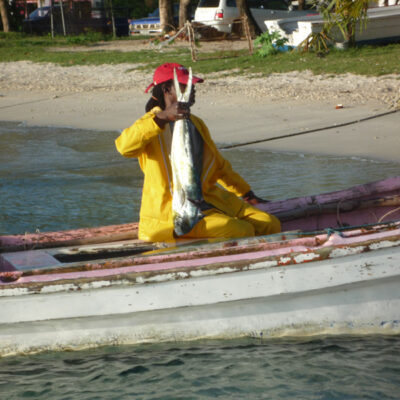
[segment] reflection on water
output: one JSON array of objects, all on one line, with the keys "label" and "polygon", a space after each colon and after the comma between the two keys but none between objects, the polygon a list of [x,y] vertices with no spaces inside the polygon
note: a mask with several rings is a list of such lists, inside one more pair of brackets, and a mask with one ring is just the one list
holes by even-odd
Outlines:
[{"label": "reflection on water", "polygon": [[[0,202],[1,206],[0,225],[0,234],[7,234],[88,227],[137,221],[141,199],[142,175],[136,159],[125,159],[117,153],[114,144],[118,132],[102,132],[50,127],[28,127],[13,123],[0,123]],[[258,196],[273,200],[321,193],[325,191],[335,190],[400,174],[400,165],[396,163],[346,158],[258,151],[246,148],[223,151],[223,155],[230,160],[235,170],[244,176]]]},{"label": "reflection on water", "polygon": [[337,337],[329,338],[270,340],[262,341],[251,339],[173,343],[101,348],[77,352],[51,353],[37,355],[12,357],[0,359],[0,393],[8,400],[19,400],[24,398],[85,400],[90,399],[136,399],[165,399],[176,400],[219,399],[223,400],[240,399],[299,399],[353,400],[372,399],[381,400],[398,399],[400,391],[400,368],[399,363],[400,337]]}]

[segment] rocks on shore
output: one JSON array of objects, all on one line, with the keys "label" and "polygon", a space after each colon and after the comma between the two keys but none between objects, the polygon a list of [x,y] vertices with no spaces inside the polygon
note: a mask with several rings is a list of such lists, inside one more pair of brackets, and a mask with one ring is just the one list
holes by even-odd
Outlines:
[{"label": "rocks on shore", "polygon": [[[334,101],[342,103],[354,103],[361,104],[371,101],[377,101],[390,108],[400,107],[400,75],[388,75],[377,77],[358,76],[353,74],[337,75],[314,75],[309,71],[264,75],[252,75],[228,76],[224,73],[210,74],[202,85],[198,85],[198,92],[216,93],[260,99],[277,100]],[[48,91],[55,94],[97,91],[114,91],[130,89],[134,92],[143,92],[148,83],[152,78],[152,74],[137,69],[138,65],[134,64],[125,64],[90,66],[78,66],[64,67],[49,63],[35,63],[27,61],[1,63],[0,76],[0,90]]]}]

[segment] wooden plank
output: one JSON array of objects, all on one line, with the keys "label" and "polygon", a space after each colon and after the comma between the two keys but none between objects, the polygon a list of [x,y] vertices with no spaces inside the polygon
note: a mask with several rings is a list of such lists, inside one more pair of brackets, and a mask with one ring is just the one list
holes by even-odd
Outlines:
[{"label": "wooden plank", "polygon": [[282,222],[316,215],[335,213],[343,213],[352,211],[377,207],[400,207],[400,196],[392,196],[375,199],[370,199],[362,201],[357,200],[343,201],[339,201],[323,204],[313,204],[287,211],[279,212],[275,214]]},{"label": "wooden plank", "polygon": [[0,238],[0,252],[9,252],[26,250],[31,249],[49,248],[67,246],[74,246],[88,244],[103,243],[134,239],[138,239],[138,223],[126,223],[128,224],[114,225],[101,227],[89,228],[52,232],[47,232],[30,234],[2,236]]}]

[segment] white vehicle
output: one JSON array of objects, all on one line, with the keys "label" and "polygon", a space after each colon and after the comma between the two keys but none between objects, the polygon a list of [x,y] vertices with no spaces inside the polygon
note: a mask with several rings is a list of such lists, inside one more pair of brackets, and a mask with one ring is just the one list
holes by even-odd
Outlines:
[{"label": "white vehicle", "polygon": [[232,24],[234,20],[239,17],[239,12],[236,6],[236,0],[200,0],[195,12],[194,21],[197,22],[214,27],[216,29],[221,32],[231,33],[232,29]]},{"label": "white vehicle", "polygon": [[[239,12],[236,6],[236,0],[200,0],[195,12],[194,21],[211,26],[221,32],[231,33],[232,29],[233,21],[239,17]],[[312,14],[313,15],[318,13],[314,10],[307,9],[303,10],[297,10],[297,2],[292,3],[288,0],[249,0],[247,3],[255,22],[262,31],[266,30],[264,20],[272,20]]]}]

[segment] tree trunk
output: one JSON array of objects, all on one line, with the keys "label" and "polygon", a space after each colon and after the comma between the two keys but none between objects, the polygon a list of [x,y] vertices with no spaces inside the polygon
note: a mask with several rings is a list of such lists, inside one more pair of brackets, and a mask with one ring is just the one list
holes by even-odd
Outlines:
[{"label": "tree trunk", "polygon": [[114,16],[113,5],[112,0],[109,0],[109,6],[111,18],[112,28],[112,33],[114,38],[116,38],[116,31],[115,20]]},{"label": "tree trunk", "polygon": [[262,33],[260,29],[256,23],[248,7],[247,2],[246,0],[236,0],[237,7],[239,11],[240,16],[242,17],[247,16],[248,23],[249,25],[250,33],[253,38]]},{"label": "tree trunk", "polygon": [[188,17],[188,7],[190,3],[190,0],[180,0],[179,11],[179,28],[183,27],[186,22],[189,18]]},{"label": "tree trunk", "polygon": [[51,36],[53,39],[55,34],[54,25],[54,9],[53,0],[50,0],[50,24]]},{"label": "tree trunk", "polygon": [[1,18],[3,26],[3,31],[6,32],[10,32],[10,26],[8,16],[7,5],[5,0],[0,0],[0,10]]},{"label": "tree trunk", "polygon": [[347,38],[348,46],[351,47],[355,47],[355,24],[353,25],[352,23],[348,23],[347,26]]},{"label": "tree trunk", "polygon": [[66,36],[66,28],[64,14],[63,1],[61,0],[59,0],[60,5],[61,19],[62,21],[63,35]]},{"label": "tree trunk", "polygon": [[159,0],[160,19],[161,29],[163,33],[165,33],[169,31],[173,28],[173,5],[172,0]]},{"label": "tree trunk", "polygon": [[305,6],[305,0],[298,0],[298,10],[304,10]]}]

